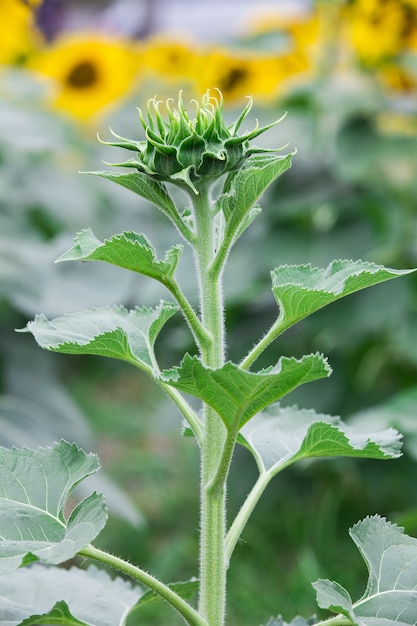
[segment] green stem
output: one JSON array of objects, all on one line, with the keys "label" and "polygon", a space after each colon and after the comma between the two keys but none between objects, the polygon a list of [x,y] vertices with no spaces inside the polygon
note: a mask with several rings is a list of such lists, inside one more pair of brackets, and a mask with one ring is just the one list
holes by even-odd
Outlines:
[{"label": "green stem", "polygon": [[336,615],[336,616],[320,621],[315,624],[315,626],[352,626],[352,621],[348,618],[342,615]]},{"label": "green stem", "polygon": [[207,622],[198,614],[196,610],[192,607],[181,597],[166,585],[150,574],[141,569],[118,557],[114,556],[94,547],[90,544],[78,553],[79,555],[96,560],[125,574],[140,583],[144,584],[168,602],[182,617],[188,626],[208,626]]},{"label": "green stem", "polygon": [[259,500],[271,479],[271,476],[266,473],[261,473],[252,489],[246,498],[242,506],[232,524],[227,534],[225,550],[225,556],[227,564],[229,564],[231,557],[244,528],[248,521]]},{"label": "green stem", "polygon": [[167,288],[174,297],[180,307],[183,314],[190,328],[197,345],[201,350],[202,346],[206,346],[210,340],[207,332],[187,299],[181,289],[176,280],[172,277],[164,283]]},{"label": "green stem", "polygon": [[253,364],[272,342],[286,329],[283,323],[283,320],[280,315],[268,331],[261,339],[250,351],[245,358],[241,361],[240,366],[243,369],[249,369]]},{"label": "green stem", "polygon": [[199,445],[201,445],[203,434],[203,430],[201,422],[197,415],[184,398],[181,393],[169,385],[158,379],[157,382],[160,386],[172,400],[184,417],[190,426]]},{"label": "green stem", "polygon": [[[210,487],[217,472],[226,437],[226,429],[218,414],[211,407],[204,405],[204,434],[201,452],[200,555],[200,589],[199,610],[201,615],[210,626],[223,626],[225,617],[226,583],[226,570],[224,557],[226,526],[225,522],[226,502],[226,492],[225,481],[214,490]],[[221,287],[221,273],[213,274],[210,268],[215,254],[215,226],[209,198],[208,188],[199,188],[199,194],[193,197],[195,221],[197,235],[195,250],[198,275],[202,324],[212,340],[202,348],[201,357],[204,364],[209,367],[218,368],[223,365],[225,349],[224,324],[224,312]]]},{"label": "green stem", "polygon": [[227,534],[226,540],[225,557],[228,563],[229,563],[235,547],[247,523],[259,500],[272,478],[297,461],[302,459],[302,456],[296,458],[292,457],[278,466],[267,471],[262,470],[256,482],[246,498],[242,506],[232,524]]}]

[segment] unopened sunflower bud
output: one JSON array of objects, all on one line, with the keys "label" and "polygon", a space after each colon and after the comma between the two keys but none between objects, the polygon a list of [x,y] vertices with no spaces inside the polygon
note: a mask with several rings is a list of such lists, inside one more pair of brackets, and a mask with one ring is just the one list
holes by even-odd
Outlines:
[{"label": "unopened sunflower bud", "polygon": [[224,174],[237,170],[252,153],[269,152],[263,149],[249,148],[249,142],[281,120],[261,128],[257,127],[248,134],[238,135],[239,128],[252,107],[251,98],[234,124],[226,125],[223,115],[223,100],[220,90],[216,98],[208,92],[202,97],[201,102],[192,101],[196,108],[195,118],[191,117],[185,108],[180,94],[177,107],[173,108],[171,99],[167,100],[165,118],[160,111],[160,101],[153,99],[148,101],[146,118],[139,109],[140,120],[145,130],[145,141],[137,141],[123,138],[113,133],[121,142],[104,142],[108,145],[120,147],[137,152],[136,158],[115,165],[134,168],[148,175],[156,180],[170,182],[198,194],[200,187]]}]

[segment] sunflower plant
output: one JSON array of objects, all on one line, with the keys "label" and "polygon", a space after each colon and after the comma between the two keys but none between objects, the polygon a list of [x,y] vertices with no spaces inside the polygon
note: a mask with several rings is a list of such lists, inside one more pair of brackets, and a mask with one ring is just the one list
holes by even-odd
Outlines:
[{"label": "sunflower plant", "polygon": [[[71,495],[75,486],[100,469],[97,457],[62,439],[46,448],[0,449],[0,617],[10,625],[46,624],[93,625],[140,623],[142,606],[158,600],[168,603],[189,626],[224,626],[227,614],[227,571],[233,563],[233,552],[256,506],[270,481],[287,467],[299,461],[321,457],[364,457],[382,460],[400,457],[401,437],[393,428],[371,433],[346,425],[341,418],[284,403],[285,396],[300,385],[330,376],[332,367],[321,353],[283,357],[265,369],[255,367],[259,358],[280,335],[316,311],[354,292],[414,271],[392,269],[364,261],[336,260],[324,269],[303,265],[283,265],[271,271],[272,291],[278,307],[276,319],[238,364],[228,360],[223,275],[231,249],[260,212],[258,200],[268,186],[289,168],[294,154],[254,147],[251,142],[271,126],[240,132],[251,106],[251,101],[232,125],[224,121],[220,91],[215,97],[208,93],[188,111],[179,97],[178,104],[151,101],[139,118],[145,130],[145,140],[121,138],[109,143],[134,153],[131,158],[117,165],[128,169],[127,173],[93,172],[149,200],[172,222],[182,243],[174,243],[161,259],[145,234],[128,231],[99,241],[90,229],[81,231],[59,261],[103,261],[161,282],[172,298],[153,307],[137,307],[131,310],[118,306],[91,309],[50,320],[41,314],[26,326],[41,347],[54,352],[97,355],[123,360],[147,374],[167,395],[183,418],[183,433],[193,439],[200,452],[201,487],[195,503],[200,505],[199,547],[195,576],[188,581],[165,583],[140,567],[93,545],[108,518],[103,495],[93,493],[75,505]],[[415,626],[417,595],[417,541],[379,515],[360,520],[349,532],[369,568],[369,580],[364,594],[357,601],[337,582],[322,579],[314,583],[319,607],[333,614],[323,621],[298,617],[289,623],[304,626],[313,622],[335,626]],[[236,446],[243,446],[254,456],[260,474],[231,524],[226,523],[228,475]],[[168,320],[179,311],[194,338],[195,351],[170,370],[161,370],[154,347]],[[189,301],[175,276],[185,244],[194,252],[198,307]],[[82,567],[55,568],[77,556],[82,558]],[[124,576],[111,576],[96,564],[108,566]],[[270,620],[269,626],[288,624],[279,616]]]}]

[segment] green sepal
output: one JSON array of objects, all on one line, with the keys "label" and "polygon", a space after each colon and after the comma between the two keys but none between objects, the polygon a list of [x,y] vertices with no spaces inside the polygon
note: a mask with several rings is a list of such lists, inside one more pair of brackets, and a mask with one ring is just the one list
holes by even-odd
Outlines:
[{"label": "green sepal", "polygon": [[51,351],[69,354],[86,354],[102,356],[124,360],[136,366],[153,375],[155,371],[155,365],[153,349],[155,341],[160,331],[167,321],[177,312],[178,308],[173,304],[162,301],[158,307],[137,307],[132,310],[128,310],[121,306],[99,308],[66,315],[50,320],[43,315],[37,315],[33,321],[28,323],[25,330],[31,332],[39,345],[43,348]]},{"label": "green sepal", "polygon": [[129,231],[114,236],[101,242],[95,237],[91,229],[84,229],[75,237],[73,247],[58,258],[56,262],[67,261],[103,261],[153,278],[163,283],[167,278],[171,278],[174,274],[183,251],[183,245],[175,245],[166,252],[164,260],[158,260],[154,248],[145,235]]},{"label": "green sepal", "polygon": [[230,362],[226,363],[222,368],[212,369],[204,366],[197,357],[185,356],[181,365],[163,373],[163,381],[180,390],[195,396],[205,402],[217,412],[228,430],[235,431],[241,427],[263,408],[281,398],[301,384],[319,379],[330,375],[331,369],[324,357],[319,354],[312,354],[303,357],[299,360],[293,358],[281,357],[276,366],[257,373],[249,372]]}]

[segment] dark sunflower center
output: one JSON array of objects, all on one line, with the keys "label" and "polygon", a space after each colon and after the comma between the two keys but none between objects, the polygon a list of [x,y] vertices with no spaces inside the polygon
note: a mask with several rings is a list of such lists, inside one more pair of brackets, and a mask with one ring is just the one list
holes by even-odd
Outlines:
[{"label": "dark sunflower center", "polygon": [[230,70],[227,74],[222,77],[220,87],[221,91],[226,93],[231,91],[240,84],[247,78],[248,72],[245,67],[235,67]]},{"label": "dark sunflower center", "polygon": [[67,83],[70,87],[79,88],[81,89],[90,87],[96,83],[98,79],[98,74],[97,70],[95,66],[92,62],[88,61],[81,61],[73,67],[67,77]]}]

